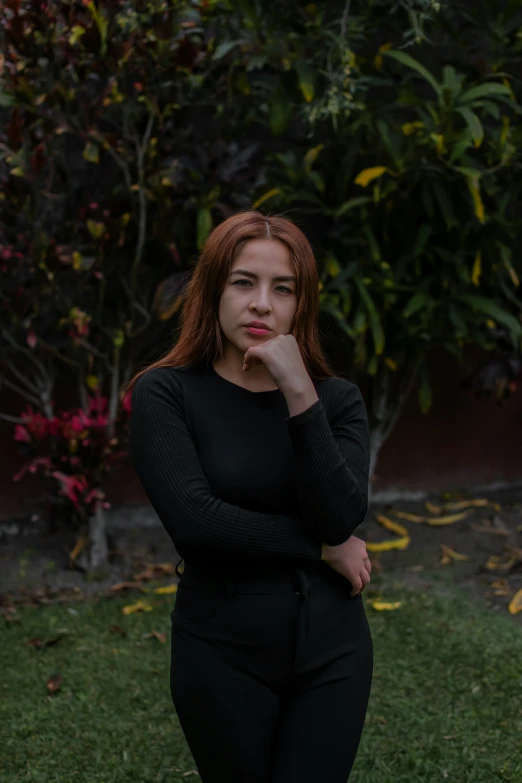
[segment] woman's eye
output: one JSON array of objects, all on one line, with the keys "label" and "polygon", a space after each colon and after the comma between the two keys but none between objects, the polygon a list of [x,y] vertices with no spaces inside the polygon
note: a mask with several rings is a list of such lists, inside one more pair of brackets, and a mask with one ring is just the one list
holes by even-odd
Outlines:
[{"label": "woman's eye", "polygon": [[[251,281],[244,279],[238,279],[232,284],[244,283],[246,283],[245,282],[250,284]],[[277,288],[282,288],[289,293],[292,293],[292,289],[286,286],[282,285]]]}]

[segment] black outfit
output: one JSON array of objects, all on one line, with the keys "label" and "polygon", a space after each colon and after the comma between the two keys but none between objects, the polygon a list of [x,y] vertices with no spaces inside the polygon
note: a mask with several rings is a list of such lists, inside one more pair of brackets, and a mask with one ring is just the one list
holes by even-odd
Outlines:
[{"label": "black outfit", "polygon": [[360,740],[370,692],[373,666],[373,645],[361,595],[350,596],[351,584],[321,559],[321,541],[334,546],[346,541],[366,516],[369,462],[369,431],[365,406],[358,386],[339,377],[313,383],[320,399],[300,414],[291,417],[282,391],[252,392],[220,376],[209,363],[153,370],[142,375],[133,388],[130,434],[132,455],[139,477],[155,510],[185,562],[172,615],[171,692],[175,709],[203,783],[281,783],[285,781],[346,783]]}]

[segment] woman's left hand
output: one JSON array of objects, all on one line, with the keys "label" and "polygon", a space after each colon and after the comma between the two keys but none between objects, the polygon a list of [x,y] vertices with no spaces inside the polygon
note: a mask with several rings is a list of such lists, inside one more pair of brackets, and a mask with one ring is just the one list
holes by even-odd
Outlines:
[{"label": "woman's left hand", "polygon": [[312,382],[304,364],[297,341],[292,333],[285,335],[279,335],[259,345],[249,347],[244,356],[243,370],[247,371],[255,363],[262,363],[266,366],[274,381],[283,393],[299,393],[306,390]]}]

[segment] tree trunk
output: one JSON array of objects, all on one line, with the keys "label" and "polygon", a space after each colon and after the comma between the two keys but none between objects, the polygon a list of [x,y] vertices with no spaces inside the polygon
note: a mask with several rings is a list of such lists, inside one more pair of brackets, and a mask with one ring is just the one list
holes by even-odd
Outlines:
[{"label": "tree trunk", "polygon": [[390,376],[387,368],[375,379],[372,391],[372,417],[374,424],[370,432],[370,449],[369,484],[368,497],[370,506],[373,492],[372,481],[380,452],[383,446],[396,425],[407,399],[412,390],[417,373],[421,358],[416,357],[406,364],[402,376],[395,393],[391,391]]},{"label": "tree trunk", "polygon": [[89,518],[89,538],[90,542],[89,565],[93,569],[108,566],[108,548],[106,524],[106,517],[101,503],[97,503],[96,513]]}]

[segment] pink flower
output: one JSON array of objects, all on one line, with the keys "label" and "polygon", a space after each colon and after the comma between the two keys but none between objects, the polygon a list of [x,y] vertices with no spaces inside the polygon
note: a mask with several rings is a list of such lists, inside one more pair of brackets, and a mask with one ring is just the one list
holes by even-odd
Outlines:
[{"label": "pink flower", "polygon": [[30,436],[26,428],[22,425],[16,425],[15,430],[15,434],[14,439],[17,441],[30,442],[31,440]]},{"label": "pink flower", "polygon": [[79,506],[77,492],[83,493],[87,487],[87,481],[84,475],[79,478],[73,476],[69,476],[59,471],[54,471],[51,475],[61,483],[61,494],[70,499],[78,510]]}]

